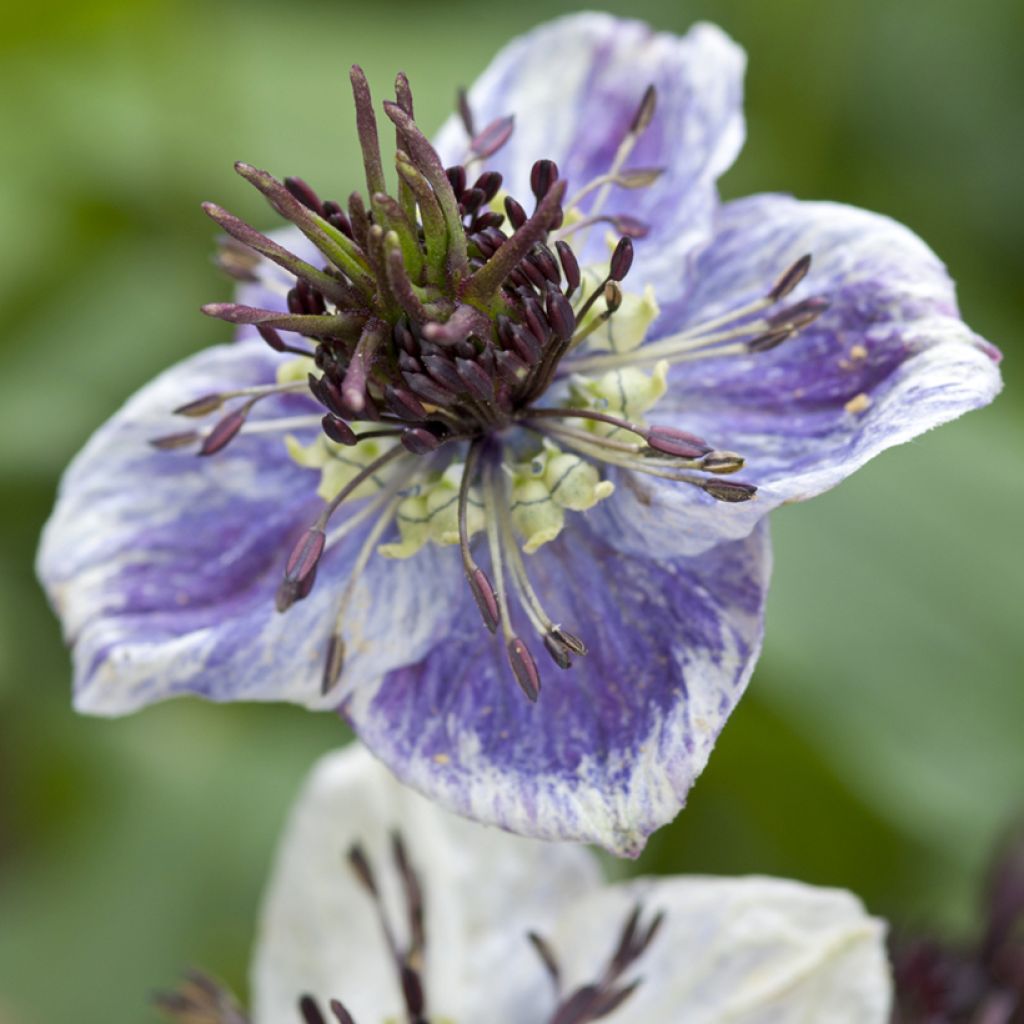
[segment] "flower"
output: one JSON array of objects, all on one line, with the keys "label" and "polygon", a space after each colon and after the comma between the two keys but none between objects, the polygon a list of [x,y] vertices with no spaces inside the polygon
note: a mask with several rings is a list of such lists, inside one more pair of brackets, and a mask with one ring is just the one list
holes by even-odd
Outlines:
[{"label": "flower", "polygon": [[[615,1024],[700,1024],[814,1021],[818,1024],[882,1024],[889,1020],[890,982],[884,947],[884,929],[850,893],[771,878],[662,877],[603,885],[596,859],[584,848],[522,839],[457,818],[400,785],[364,749],[354,746],[321,759],[291,814],[266,894],[251,972],[254,1024],[333,1020],[369,1024],[387,1021],[511,1024],[588,1024],[599,1019]],[[206,997],[228,1007],[230,1001],[207,985]],[[162,997],[163,1007],[183,1009],[180,1002]],[[193,989],[193,1008],[205,993]]]},{"label": "flower", "polygon": [[990,1024],[1019,1024],[1024,1018],[1024,829],[1019,824],[1006,839],[991,865],[982,908],[983,929],[975,941],[956,945],[927,935],[898,936],[893,943],[894,972],[898,991],[896,1020],[901,1024],[956,1024],[962,1020]]},{"label": "flower", "polygon": [[243,326],[238,342],[205,351],[159,376],[99,431],[69,469],[40,551],[39,570],[74,647],[77,707],[90,713],[117,714],[181,693],[218,700],[279,699],[342,711],[364,742],[406,782],[459,813],[531,836],[596,842],[619,854],[637,854],[652,831],[676,815],[749,678],[760,647],[770,564],[766,512],[826,490],[880,451],[991,400],[1000,387],[996,352],[962,324],[944,267],[914,234],[886,218],[841,206],[766,194],[719,206],[714,185],[742,144],[742,52],[716,28],[699,24],[681,39],[600,14],[555,20],[506,47],[469,93],[432,148],[414,122],[411,90],[402,75],[385,113],[400,142],[394,175],[385,175],[377,146],[380,127],[363,73],[352,71],[369,198],[325,202],[304,181],[237,167],[295,227],[273,240],[210,203],[205,209],[227,234],[219,262],[242,281],[238,303],[207,306],[206,312]]}]

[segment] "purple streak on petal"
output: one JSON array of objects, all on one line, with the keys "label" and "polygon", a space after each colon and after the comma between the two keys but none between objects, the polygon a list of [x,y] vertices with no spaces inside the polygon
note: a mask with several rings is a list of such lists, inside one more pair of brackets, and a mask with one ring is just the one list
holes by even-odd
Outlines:
[{"label": "purple streak on petal", "polygon": [[959,318],[953,285],[940,261],[915,234],[888,218],[837,204],[801,202],[781,195],[761,195],[728,204],[721,209],[716,237],[699,259],[686,299],[669,305],[652,332],[652,339],[698,324],[767,292],[781,271],[807,250],[814,254],[810,272],[784,304],[792,306],[813,295],[831,299],[831,307],[800,333],[768,352],[678,365],[671,370],[669,391],[651,414],[659,422],[677,426],[746,457],[743,479],[759,487],[755,501],[725,508],[692,489],[649,478],[618,476],[615,498],[594,510],[594,518],[622,550],[689,554],[725,539],[743,536],[762,516],[782,503],[809,498],[834,486],[878,453],[991,401],[1002,386],[993,347],[973,333]]},{"label": "purple streak on petal", "polygon": [[[516,116],[516,130],[507,144],[487,165],[503,173],[507,190],[522,202],[529,196],[529,173],[535,159],[555,159],[572,192],[608,170],[648,85],[657,87],[655,117],[628,161],[627,167],[665,167],[665,172],[651,187],[634,191],[613,190],[604,212],[629,214],[651,225],[651,233],[637,248],[637,262],[630,283],[654,282],[661,298],[681,285],[688,257],[708,238],[717,201],[715,181],[731,164],[743,143],[742,82],[745,60],[742,51],[717,28],[700,23],[682,37],[654,32],[646,25],[601,14],[579,14],[557,19],[512,42],[499,54],[470,91],[470,102],[480,124],[510,112]],[[460,121],[453,115],[437,139],[445,163],[458,161],[468,144]],[[586,259],[607,258],[600,227],[591,234]]]},{"label": "purple streak on petal", "polygon": [[[321,671],[338,601],[368,524],[325,552],[313,593],[282,616],[274,610],[274,596],[290,550],[323,506],[315,492],[320,475],[291,461],[280,435],[244,433],[213,459],[197,459],[188,452],[156,451],[146,442],[177,422],[169,411],[183,401],[224,387],[266,384],[282,359],[257,339],[207,350],[168,371],[140,392],[97,433],[67,471],[54,514],[44,532],[37,566],[74,649],[77,706],[92,713],[119,714],[182,692],[214,699],[288,700],[315,706],[334,706],[336,700],[319,697]],[[355,685],[423,655],[435,641],[437,620],[462,579],[457,552],[430,547],[415,559],[397,563],[374,557],[362,577],[345,626],[349,652],[343,684]],[[259,416],[317,410],[311,398],[292,396],[261,401]],[[402,631],[403,645],[392,642],[396,628]],[[302,440],[317,436],[315,425]]]},{"label": "purple streak on petal", "polygon": [[[678,813],[727,716],[744,689],[759,649],[770,559],[767,532],[762,528],[746,540],[721,547],[697,559],[651,561],[618,555],[580,517],[527,564],[550,612],[585,640],[590,652],[566,672],[553,671],[536,704],[525,701],[502,656],[499,640],[483,630],[467,593],[451,610],[447,639],[419,664],[391,673],[378,687],[354,694],[345,710],[364,741],[405,781],[458,812],[528,835],[599,843],[616,853],[637,855],[648,834]],[[528,625],[513,613],[513,628],[529,638]]]}]

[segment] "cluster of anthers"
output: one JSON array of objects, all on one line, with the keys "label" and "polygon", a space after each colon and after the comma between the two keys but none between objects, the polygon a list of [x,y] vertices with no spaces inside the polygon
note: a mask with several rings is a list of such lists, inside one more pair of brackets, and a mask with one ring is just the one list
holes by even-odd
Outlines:
[{"label": "cluster of anthers", "polygon": [[[321,424],[312,446],[286,436],[293,459],[319,471],[323,510],[289,553],[276,600],[281,612],[310,593],[324,550],[364,523],[371,523],[342,595],[323,670],[324,694],[338,682],[344,659],[343,621],[360,575],[375,550],[386,557],[409,557],[427,542],[459,545],[465,576],[488,630],[501,631],[512,672],[530,701],[540,694],[540,673],[529,647],[512,626],[511,596],[559,668],[586,653],[585,642],[548,616],[529,578],[522,552],[532,553],[559,534],[567,512],[586,510],[613,492],[614,484],[600,477],[598,466],[650,474],[690,486],[721,502],[749,501],[757,488],[728,477],[744,466],[742,457],[673,427],[646,424],[642,416],[664,392],[669,365],[713,357],[764,351],[784,342],[828,307],[821,297],[778,307],[809,270],[809,256],[794,263],[758,301],[640,347],[659,310],[651,288],[632,294],[621,287],[633,261],[633,242],[649,229],[633,217],[603,212],[613,190],[646,188],[659,178],[660,169],[625,167],[655,113],[655,90],[648,87],[608,170],[570,195],[554,161],[541,159],[531,167],[532,210],[502,191],[502,176],[481,165],[504,145],[514,129],[511,116],[477,129],[464,94],[459,109],[470,141],[463,164],[447,167],[414,121],[412,96],[405,75],[397,76],[396,100],[383,106],[397,133],[397,193],[387,191],[373,105],[364,73],[356,66],[351,73],[369,202],[354,192],[345,207],[322,199],[300,178],[277,179],[241,162],[235,167],[324,257],[313,266],[213,203],[203,207],[227,234],[219,263],[238,279],[286,290],[288,313],[235,304],[208,304],[203,312],[236,324],[253,324],[272,349],[295,357],[282,363],[276,384],[202,396],[175,411],[200,418],[235,403],[212,427],[154,439],[163,448],[198,446],[199,455],[214,456],[240,433],[282,431]],[[253,420],[249,413],[268,396],[311,392],[324,415]],[[573,250],[596,224],[611,230],[607,263],[582,269]],[[485,537],[490,571],[480,566],[471,541],[478,532]],[[328,534],[329,523],[346,502],[352,513]],[[309,344],[289,344],[281,331],[301,335]],[[262,257],[286,272],[270,274]]]}]

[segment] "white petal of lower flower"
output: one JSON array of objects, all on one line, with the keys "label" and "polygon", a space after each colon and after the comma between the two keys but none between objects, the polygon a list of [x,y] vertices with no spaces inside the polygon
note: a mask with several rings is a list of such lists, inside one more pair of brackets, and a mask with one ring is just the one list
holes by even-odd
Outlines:
[{"label": "white petal of lower flower", "polygon": [[585,849],[534,842],[469,823],[444,812],[399,783],[361,747],[351,747],[322,759],[307,783],[290,817],[264,903],[252,971],[255,1024],[286,1024],[296,1020],[299,996],[309,992],[325,1005],[330,998],[340,998],[360,1024],[377,1024],[403,1015],[397,982],[370,898],[356,882],[344,858],[354,842],[362,844],[374,866],[377,880],[395,923],[404,922],[398,884],[389,853],[389,833],[400,828],[425,892],[428,941],[425,980],[432,1018],[471,1023],[485,1007],[523,1006],[535,999],[538,1020],[550,1000],[541,966],[525,939],[528,929],[550,927],[558,912],[598,884],[597,862]]},{"label": "white petal of lower flower", "polygon": [[796,882],[761,877],[727,878],[696,877],[639,880],[590,893],[563,915],[555,932],[546,937],[561,959],[567,989],[594,981],[613,953],[625,918],[639,901],[650,916],[662,910],[665,922],[645,953],[622,981],[643,978],[635,992],[606,1020],[611,1024],[883,1024],[889,1020],[891,998],[889,972],[884,950],[884,924],[868,916],[858,899],[845,891],[812,887]]}]

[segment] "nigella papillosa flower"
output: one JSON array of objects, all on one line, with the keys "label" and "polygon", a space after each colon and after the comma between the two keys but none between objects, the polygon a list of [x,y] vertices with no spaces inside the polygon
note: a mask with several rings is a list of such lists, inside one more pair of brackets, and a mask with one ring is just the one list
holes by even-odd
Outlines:
[{"label": "nigella papillosa flower", "polygon": [[[363,749],[353,746],[320,760],[292,812],[266,892],[250,975],[253,1024],[381,1024],[386,1021],[414,1024],[590,1024],[599,1020],[614,1024],[797,1024],[887,1024],[891,987],[882,923],[868,916],[851,893],[772,878],[661,877],[604,885],[596,858],[586,849],[513,837],[454,817],[399,784]],[[181,1024],[242,1024],[249,1019],[222,987],[196,973],[180,991],[157,996],[157,1006]]]},{"label": "nigella papillosa flower", "polygon": [[[203,352],[161,375],[100,430],[69,470],[41,548],[40,571],[74,646],[78,708],[113,715],[183,692],[219,700],[280,699],[342,711],[365,743],[405,781],[457,812],[533,836],[594,841],[617,853],[636,854],[650,832],[675,816],[747,682],[759,650],[770,559],[765,513],[829,488],[881,450],[991,400],[1000,386],[996,352],[962,324],[944,266],[914,234],[882,216],[770,194],[719,205],[715,184],[742,144],[742,52],[716,28],[700,24],[682,39],[599,14],[560,19],[509,45],[475,84],[432,146],[420,131],[404,76],[379,120],[362,71],[351,72],[367,188],[343,203],[322,199],[307,183],[239,164],[237,169],[293,227],[271,239],[214,204],[205,209],[226,233],[219,263],[241,281],[239,302],[206,306],[206,312],[242,326],[238,341]],[[386,171],[378,142],[384,125],[398,138],[394,166]]]}]

